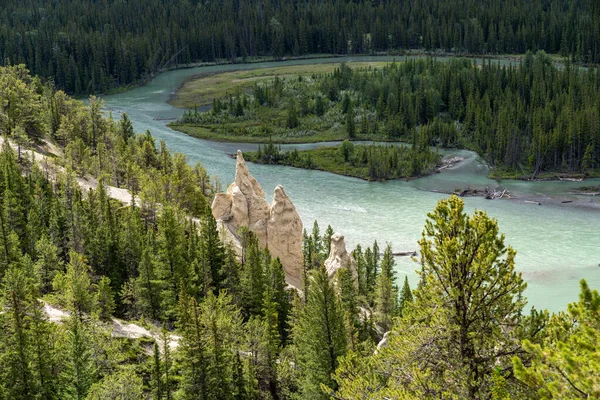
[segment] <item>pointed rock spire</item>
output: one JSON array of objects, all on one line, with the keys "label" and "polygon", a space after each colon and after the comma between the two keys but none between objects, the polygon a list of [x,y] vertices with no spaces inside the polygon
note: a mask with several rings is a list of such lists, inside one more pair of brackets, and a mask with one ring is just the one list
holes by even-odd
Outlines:
[{"label": "pointed rock spire", "polygon": [[[255,178],[251,175],[241,152],[238,150],[236,158],[236,172],[234,182],[230,185],[225,193],[220,193],[216,195],[212,205],[213,216],[219,221],[225,236],[231,241],[234,234],[241,226],[246,226],[257,235],[260,245],[269,249],[272,257],[279,257],[281,262],[285,269],[287,282],[297,288],[301,288],[303,263],[302,246],[302,236],[303,228],[301,220],[291,200],[280,185],[275,188],[272,206],[267,203],[263,189]],[[240,245],[233,247],[241,249]]]}]

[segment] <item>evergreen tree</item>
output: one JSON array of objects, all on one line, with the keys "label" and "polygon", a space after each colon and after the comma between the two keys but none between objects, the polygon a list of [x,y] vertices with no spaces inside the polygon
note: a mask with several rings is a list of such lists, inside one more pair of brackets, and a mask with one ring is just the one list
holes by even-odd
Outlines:
[{"label": "evergreen tree", "polygon": [[53,288],[60,294],[59,298],[62,304],[75,313],[79,319],[82,318],[83,314],[91,312],[94,305],[94,298],[91,292],[91,283],[89,275],[90,271],[90,267],[85,263],[83,257],[72,250],[69,254],[70,260],[65,273],[58,273],[53,282]]},{"label": "evergreen tree", "polygon": [[113,314],[115,310],[115,302],[111,287],[110,286],[110,279],[107,277],[102,277],[98,283],[95,304],[97,308],[98,317],[104,320],[108,320]]},{"label": "evergreen tree", "polygon": [[328,225],[323,235],[322,241],[323,243],[323,253],[325,258],[327,258],[330,252],[331,242],[331,237],[334,233],[333,228],[329,225]]},{"label": "evergreen tree", "polygon": [[25,399],[34,397],[38,389],[30,367],[32,361],[31,348],[31,338],[28,332],[29,328],[28,315],[30,311],[32,300],[32,285],[29,278],[21,268],[13,266],[6,273],[4,280],[4,287],[2,299],[2,307],[7,315],[2,315],[4,334],[5,338],[0,345],[0,359],[5,366],[5,373],[3,377],[8,398]]},{"label": "evergreen tree", "polygon": [[142,378],[131,371],[122,371],[106,376],[100,381],[91,386],[90,390],[86,398],[88,400],[137,400],[143,398],[144,394]]},{"label": "evergreen tree", "polygon": [[[207,372],[208,362],[200,312],[199,306],[195,298],[180,297],[180,316],[179,323],[183,332],[183,339],[181,345],[183,356],[180,391],[182,392],[181,397],[187,399],[208,398],[208,379]],[[159,364],[156,368],[160,368]]]},{"label": "evergreen tree", "polygon": [[64,358],[63,362],[64,368],[61,374],[60,398],[70,400],[81,400],[85,399],[90,388],[96,379],[96,371],[90,346],[90,334],[84,324],[79,318],[72,316],[66,322],[63,334]]},{"label": "evergreen tree", "polygon": [[408,281],[408,277],[406,275],[403,285],[402,289],[400,293],[399,306],[399,315],[402,316],[404,311],[410,306],[413,301],[413,297],[411,289]]},{"label": "evergreen tree", "polygon": [[265,272],[265,288],[263,296],[263,312],[267,319],[273,317],[266,314],[265,309],[275,313],[276,329],[279,343],[285,344],[288,336],[288,319],[291,307],[290,297],[286,290],[285,274],[283,266],[278,257],[270,261]]},{"label": "evergreen tree", "polygon": [[395,273],[394,269],[395,262],[392,253],[391,244],[387,244],[381,264],[381,270],[378,276],[375,291],[375,309],[377,322],[385,333],[392,328],[392,320],[398,313],[398,290],[395,284]]},{"label": "evergreen tree", "polygon": [[332,380],[331,375],[338,366],[338,358],[346,353],[347,343],[343,309],[328,278],[324,268],[318,268],[311,277],[312,281],[307,303],[301,312],[297,324],[294,328],[294,342],[298,349],[299,362],[301,370],[301,377],[300,388],[303,398],[317,399],[321,398],[325,399],[330,397],[320,388],[324,385],[332,389],[336,390],[336,383]]},{"label": "evergreen tree", "polygon": [[138,269],[139,275],[136,279],[135,285],[138,289],[139,297],[137,301],[143,314],[157,321],[161,315],[160,281],[158,279],[156,271],[156,264],[152,256],[154,250],[152,234],[149,232]]},{"label": "evergreen tree", "polygon": [[37,259],[35,263],[35,275],[37,278],[40,291],[44,294],[49,292],[52,286],[52,282],[57,272],[63,271],[63,261],[59,258],[58,249],[50,240],[47,236],[43,235],[35,244],[35,248]]},{"label": "evergreen tree", "polygon": [[127,114],[128,113],[123,113],[121,117],[120,126],[120,134],[122,138],[123,138],[125,142],[129,141],[135,135],[133,126]]},{"label": "evergreen tree", "polygon": [[[365,359],[358,359],[356,355],[346,358],[336,376],[340,387],[338,396],[344,397],[353,391],[383,398],[414,398],[447,396],[472,399],[490,397],[502,387],[509,388],[520,399],[519,386],[514,385],[513,377],[494,374],[510,367],[510,356],[520,353],[519,330],[520,313],[524,304],[521,295],[526,285],[514,268],[514,250],[505,247],[496,222],[480,211],[471,216],[464,213],[462,201],[456,197],[440,201],[434,212],[429,214],[420,244],[421,248],[422,284],[413,292],[414,302],[404,313],[387,337],[387,345],[379,348],[377,353]],[[389,377],[382,382],[379,376]],[[507,384],[499,384],[503,378]]]},{"label": "evergreen tree", "polygon": [[597,290],[591,290],[583,279],[580,284],[581,290],[578,302],[570,304],[566,312],[561,312],[553,316],[546,331],[552,334],[543,337],[542,343],[536,343],[530,340],[525,340],[523,344],[527,355],[513,357],[514,371],[517,378],[531,388],[542,398],[594,398],[600,395],[600,378],[597,372],[600,367],[600,296]]},{"label": "evergreen tree", "polygon": [[156,242],[157,255],[156,258],[157,276],[161,281],[162,290],[160,294],[162,302],[161,305],[164,315],[171,319],[175,319],[178,301],[179,285],[186,285],[190,280],[190,275],[189,266],[186,262],[185,257],[185,239],[184,226],[179,212],[170,207],[165,207],[160,217],[158,225],[159,227]]},{"label": "evergreen tree", "polygon": [[248,239],[246,261],[242,271],[242,285],[243,291],[242,295],[245,313],[247,316],[254,315],[261,315],[262,310],[263,294],[265,285],[264,262],[264,258],[262,252],[259,248],[258,239],[255,235],[251,233]]},{"label": "evergreen tree", "polygon": [[201,255],[202,261],[208,265],[208,269],[210,272],[213,290],[217,291],[223,287],[223,275],[222,275],[225,258],[225,251],[218,232],[216,222],[211,212],[206,211],[206,216],[202,219],[201,230]]},{"label": "evergreen tree", "polygon": [[162,369],[160,354],[158,343],[154,343],[153,352],[153,362],[151,376],[151,382],[150,386],[153,400],[163,400]]}]

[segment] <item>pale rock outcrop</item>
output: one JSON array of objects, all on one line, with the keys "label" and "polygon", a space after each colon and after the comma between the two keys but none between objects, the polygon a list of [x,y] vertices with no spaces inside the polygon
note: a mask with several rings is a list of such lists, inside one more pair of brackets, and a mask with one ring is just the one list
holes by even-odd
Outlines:
[{"label": "pale rock outcrop", "polygon": [[303,225],[294,205],[285,192],[282,186],[278,185],[275,189],[272,204],[270,210],[270,217],[267,224],[267,246],[270,252],[273,257],[279,257],[283,264],[290,283],[297,287],[301,287],[303,263],[302,243],[303,235]]},{"label": "pale rock outcrop", "polygon": [[279,257],[286,272],[286,281],[297,288],[301,288],[303,266],[302,245],[302,238],[303,226],[295,207],[281,186],[277,186],[274,193],[273,203],[270,207],[265,198],[265,194],[262,188],[255,178],[251,175],[241,152],[237,151],[235,181],[228,187],[227,191],[216,195],[212,205],[213,215],[218,222],[219,229],[225,242],[232,244],[237,253],[241,256],[241,248],[236,230],[245,225],[257,236],[260,246],[268,248],[273,257]]},{"label": "pale rock outcrop", "polygon": [[324,264],[328,275],[330,279],[333,279],[337,271],[342,268],[347,266],[351,270],[353,278],[356,282],[357,276],[356,265],[354,260],[351,255],[347,252],[344,237],[341,233],[336,233],[331,236],[330,254]]}]

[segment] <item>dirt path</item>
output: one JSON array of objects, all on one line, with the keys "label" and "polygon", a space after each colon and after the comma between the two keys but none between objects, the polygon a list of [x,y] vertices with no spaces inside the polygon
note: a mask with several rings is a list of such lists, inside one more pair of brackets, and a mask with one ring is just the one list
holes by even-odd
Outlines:
[{"label": "dirt path", "polygon": [[[58,147],[48,141],[44,141],[43,147],[38,146],[34,149],[21,149],[21,157],[35,160],[38,165],[49,178],[56,178],[57,174],[64,171],[64,168],[58,165],[54,161],[54,157],[58,156],[62,156],[62,150]],[[131,205],[132,199],[131,193],[126,189],[110,186],[106,186],[108,196],[123,203],[127,206]],[[90,176],[78,177],[75,178],[80,187],[85,191],[92,189],[96,189],[98,185],[98,180]],[[0,137],[0,149],[4,144],[6,138]],[[18,152],[18,147],[15,143],[10,143],[12,148]]]},{"label": "dirt path", "polygon": [[[126,321],[115,318],[113,318],[107,323],[107,327],[111,332],[111,336],[117,338],[127,338],[131,339],[152,338],[159,344],[161,339],[159,333],[154,333],[143,327]],[[61,323],[66,318],[70,316],[69,312],[60,309],[44,301],[44,311],[48,317],[49,321],[55,323]],[[180,336],[172,334],[169,334],[169,347],[173,350],[179,346]]]}]

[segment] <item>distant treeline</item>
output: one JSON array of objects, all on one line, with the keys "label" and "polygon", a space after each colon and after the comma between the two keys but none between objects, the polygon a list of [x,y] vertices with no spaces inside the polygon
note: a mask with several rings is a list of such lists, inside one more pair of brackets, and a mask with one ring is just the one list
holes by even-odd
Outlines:
[{"label": "distant treeline", "polygon": [[88,0],[4,0],[0,12],[0,64],[25,63],[34,74],[54,78],[56,85],[70,93],[102,92],[114,87],[137,82],[166,66],[175,64],[261,56],[294,56],[319,53],[352,54],[404,49],[420,49],[483,54],[518,53],[539,49],[571,56],[578,62],[600,62],[600,7],[595,0],[552,0],[536,1],[514,0],[422,0],[418,1],[364,0],[297,0],[291,1],[225,0],[219,1],[197,0],[124,0],[99,2]]}]

